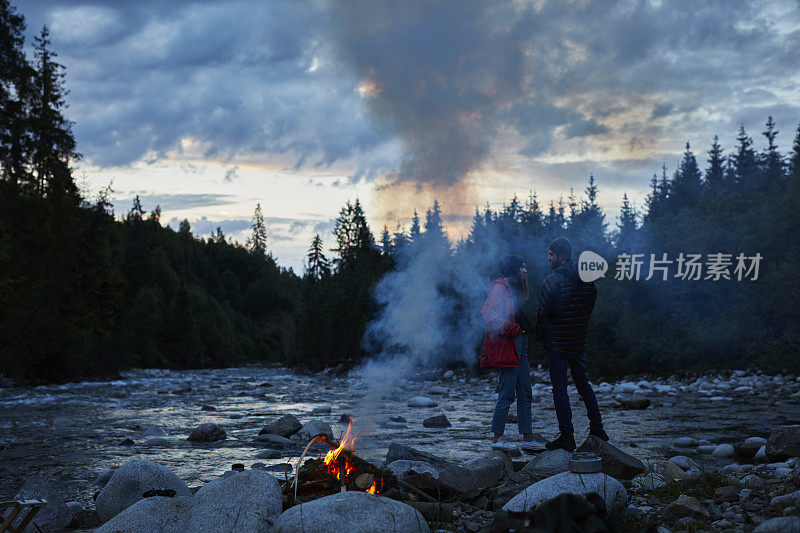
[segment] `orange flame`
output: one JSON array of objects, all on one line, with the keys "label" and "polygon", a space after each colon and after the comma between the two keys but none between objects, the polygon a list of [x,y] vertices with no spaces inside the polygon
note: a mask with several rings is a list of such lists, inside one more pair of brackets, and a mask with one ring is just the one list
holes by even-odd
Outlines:
[{"label": "orange flame", "polygon": [[[350,453],[352,453],[354,449],[355,436],[351,436],[352,423],[350,422],[344,435],[338,447],[328,452],[325,457],[324,462],[327,466],[327,473],[334,476],[341,481],[347,482],[347,478],[355,469]],[[351,452],[342,456],[344,464],[344,480],[339,458],[343,451]]]},{"label": "orange flame", "polygon": [[[357,435],[352,434],[352,419],[348,424],[347,430],[341,440],[339,446],[327,453],[323,461],[326,466],[327,473],[342,481],[343,485],[351,481],[351,476],[356,470],[356,466],[353,455],[355,440]],[[371,494],[377,494],[383,489],[383,480],[380,478],[380,485],[374,480],[372,484],[366,491]]]}]

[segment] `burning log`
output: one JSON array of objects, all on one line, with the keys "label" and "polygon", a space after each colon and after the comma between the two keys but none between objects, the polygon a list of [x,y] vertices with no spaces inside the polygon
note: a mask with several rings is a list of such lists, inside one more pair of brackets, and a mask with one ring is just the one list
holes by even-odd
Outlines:
[{"label": "burning log", "polygon": [[315,437],[315,440],[325,442],[333,448],[323,459],[310,459],[303,464],[292,483],[285,485],[284,492],[287,497],[287,507],[339,492],[358,490],[378,495],[383,494],[397,486],[397,480],[394,474],[387,469],[378,467],[359,457],[354,452],[355,435],[351,434],[352,424],[349,425],[338,447],[323,435]]}]

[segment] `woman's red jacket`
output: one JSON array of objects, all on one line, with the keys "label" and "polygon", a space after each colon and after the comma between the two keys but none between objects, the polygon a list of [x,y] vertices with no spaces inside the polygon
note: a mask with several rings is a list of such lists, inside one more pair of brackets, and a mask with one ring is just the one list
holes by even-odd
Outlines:
[{"label": "woman's red jacket", "polygon": [[480,362],[480,367],[519,367],[519,357],[513,341],[514,337],[521,333],[521,328],[515,321],[514,305],[510,287],[506,278],[499,278],[490,284],[487,290],[488,296],[480,311],[483,316],[485,324],[485,333]]}]

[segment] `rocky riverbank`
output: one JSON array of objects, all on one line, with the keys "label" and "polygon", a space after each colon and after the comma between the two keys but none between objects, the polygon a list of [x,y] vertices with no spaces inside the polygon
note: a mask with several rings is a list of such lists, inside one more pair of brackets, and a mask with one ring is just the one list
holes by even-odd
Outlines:
[{"label": "rocky riverbank", "polygon": [[[287,460],[296,459],[305,439],[320,431],[338,439],[349,415],[359,416],[368,410],[375,424],[370,432],[357,440],[356,453],[378,465],[413,460],[397,456],[398,445],[437,457],[463,476],[460,482],[479,485],[455,487],[461,502],[450,508],[450,522],[425,521],[433,528],[475,532],[495,518],[495,513],[519,493],[564,471],[564,461],[551,453],[504,459],[488,451],[488,424],[494,401],[494,376],[470,376],[462,372],[434,372],[388,390],[378,405],[364,405],[360,399],[365,383],[329,375],[301,376],[280,368],[249,368],[185,372],[144,371],[128,374],[124,380],[22,389],[0,389],[0,408],[3,412],[0,472],[3,500],[22,492],[44,492],[65,505],[53,516],[88,527],[101,516],[95,494],[104,490],[116,467],[140,460],[150,460],[173,474],[194,496],[177,494],[166,507],[182,520],[192,516],[196,495],[222,477],[270,475],[281,482]],[[630,477],[632,465],[606,473],[625,489],[625,504],[617,519],[632,530],[650,522],[672,530],[691,528],[713,531],[766,529],[775,518],[795,519],[800,512],[797,454],[792,447],[800,419],[800,381],[794,376],[772,376],[739,372],[685,379],[640,379],[595,385],[616,455],[641,461],[644,470]],[[534,430],[550,438],[555,426],[547,376],[539,369],[534,375]],[[572,389],[579,444],[586,421]],[[425,499],[411,490],[401,496],[411,502]],[[506,429],[510,439],[517,433],[513,421]]]}]

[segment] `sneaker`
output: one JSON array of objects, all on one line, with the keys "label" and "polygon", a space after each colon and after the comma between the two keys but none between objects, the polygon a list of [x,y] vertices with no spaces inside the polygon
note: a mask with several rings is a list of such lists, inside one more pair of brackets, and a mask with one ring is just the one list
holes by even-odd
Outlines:
[{"label": "sneaker", "polygon": [[576,444],[574,439],[574,435],[571,433],[568,434],[562,433],[554,440],[546,443],[546,447],[548,450],[563,449],[569,452],[573,452],[576,448]]},{"label": "sneaker", "polygon": [[531,441],[524,441],[520,444],[520,448],[525,451],[533,452],[544,451],[546,448],[544,444],[538,441],[535,440]]},{"label": "sneaker", "polygon": [[517,450],[518,446],[507,441],[504,436],[500,436],[497,441],[491,444],[491,448],[497,450],[503,450],[508,451]]},{"label": "sneaker", "polygon": [[594,429],[596,430],[590,430],[590,435],[598,438],[604,441],[609,441],[609,437],[605,431],[603,430],[605,429],[598,429],[600,430]]}]

